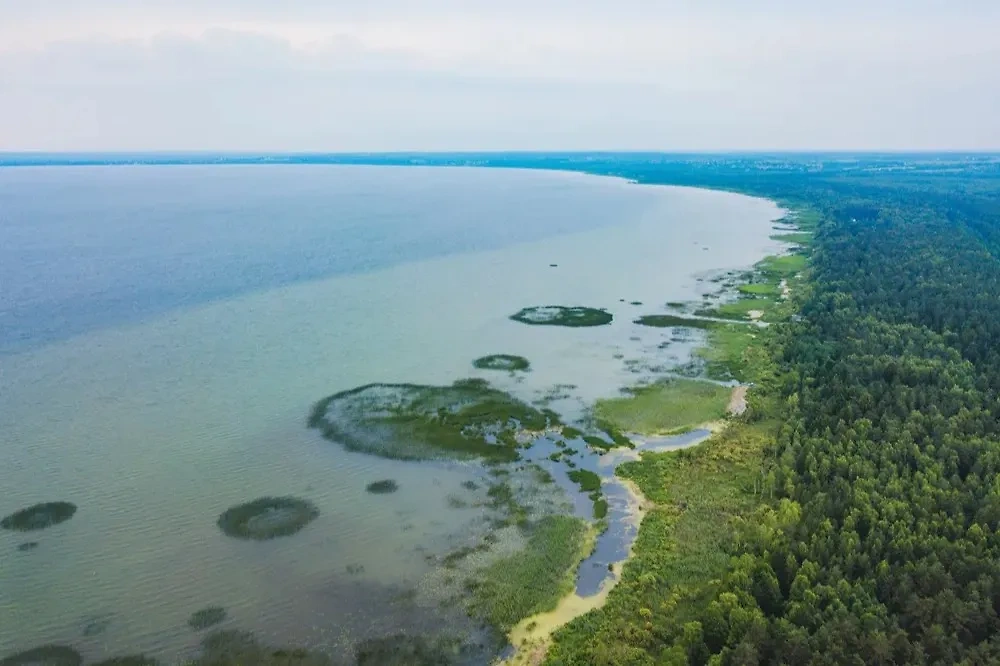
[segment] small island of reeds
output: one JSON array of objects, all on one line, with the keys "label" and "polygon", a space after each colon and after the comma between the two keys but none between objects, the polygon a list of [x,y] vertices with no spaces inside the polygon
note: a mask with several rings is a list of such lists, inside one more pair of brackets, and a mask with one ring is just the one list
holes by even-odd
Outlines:
[{"label": "small island of reeds", "polygon": [[508,371],[525,371],[529,369],[530,365],[529,360],[521,356],[505,354],[495,354],[481,357],[472,362],[477,369]]},{"label": "small island of reeds", "polygon": [[534,306],[525,308],[510,317],[512,320],[531,325],[559,326],[568,327],[590,327],[606,325],[612,323],[613,315],[605,310],[580,306]]},{"label": "small island of reeds", "polygon": [[553,413],[540,411],[479,379],[465,379],[448,386],[432,386],[408,384],[372,384],[335,394],[318,402],[312,410],[308,425],[320,430],[327,439],[340,443],[350,450],[396,459],[415,460],[480,457],[495,461],[512,461],[518,458],[517,448],[531,445],[532,434],[560,424]]},{"label": "small island of reeds", "polygon": [[398,490],[399,486],[396,480],[388,479],[386,480],[381,480],[369,483],[366,487],[367,492],[373,494],[388,494],[396,492]]}]

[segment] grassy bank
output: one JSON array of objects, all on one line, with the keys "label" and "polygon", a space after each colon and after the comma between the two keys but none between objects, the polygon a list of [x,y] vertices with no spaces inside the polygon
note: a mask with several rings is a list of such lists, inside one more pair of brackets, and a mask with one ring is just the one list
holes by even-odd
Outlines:
[{"label": "grassy bank", "polygon": [[662,434],[675,432],[724,417],[731,389],[709,382],[687,379],[673,379],[649,386],[630,389],[628,395],[618,398],[599,400],[595,406],[595,416],[601,421],[607,422],[622,430],[645,434]]}]

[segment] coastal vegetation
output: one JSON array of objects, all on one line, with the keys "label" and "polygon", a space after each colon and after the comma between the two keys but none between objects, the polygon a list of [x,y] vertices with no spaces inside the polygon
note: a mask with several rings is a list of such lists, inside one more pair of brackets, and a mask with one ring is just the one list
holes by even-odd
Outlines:
[{"label": "coastal vegetation", "polygon": [[643,434],[669,434],[720,419],[724,416],[731,389],[712,382],[690,379],[669,379],[651,385],[629,388],[623,397],[598,400],[594,409],[595,415],[601,422],[610,424],[618,429]]},{"label": "coastal vegetation", "polygon": [[73,648],[62,645],[44,645],[4,657],[0,661],[0,666],[80,666],[83,661],[82,655]]},{"label": "coastal vegetation", "polygon": [[570,327],[590,327],[606,325],[612,323],[613,315],[605,310],[580,306],[534,306],[525,308],[510,317],[512,320],[531,325],[559,326]]},{"label": "coastal vegetation", "polygon": [[188,619],[188,626],[197,631],[203,630],[223,622],[227,616],[227,612],[224,607],[215,606],[204,608],[194,612]]},{"label": "coastal vegetation", "polygon": [[263,497],[228,509],[219,516],[217,523],[219,527],[226,535],[236,538],[252,540],[266,540],[295,534],[319,516],[319,510],[309,501],[293,497]]},{"label": "coastal vegetation", "polygon": [[478,358],[473,361],[473,365],[478,369],[497,370],[514,372],[517,371],[527,371],[530,367],[530,362],[524,357],[515,355],[503,354],[495,354]]},{"label": "coastal vegetation", "polygon": [[397,459],[420,460],[447,457],[467,458],[480,457],[492,461],[512,461],[519,458],[518,448],[531,445],[532,434],[561,425],[554,413],[541,411],[491,386],[486,381],[470,379],[457,381],[450,386],[431,386],[408,384],[371,384],[333,395],[317,403],[309,419],[309,425],[320,430],[326,438],[342,444],[348,449]]},{"label": "coastal vegetation", "polygon": [[0,528],[13,531],[31,531],[44,529],[69,520],[75,515],[77,508],[75,504],[63,501],[40,503],[17,511],[4,517],[0,522]]}]

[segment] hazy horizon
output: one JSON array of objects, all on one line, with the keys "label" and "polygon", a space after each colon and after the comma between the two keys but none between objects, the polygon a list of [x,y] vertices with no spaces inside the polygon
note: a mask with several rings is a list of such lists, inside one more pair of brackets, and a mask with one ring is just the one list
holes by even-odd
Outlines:
[{"label": "hazy horizon", "polygon": [[487,3],[429,0],[416,8],[402,0],[357,2],[305,0],[289,7],[259,0],[159,1],[0,0],[0,152],[255,152],[259,153],[562,152],[988,152],[1000,150],[1000,50],[994,36],[1000,26],[1000,6],[988,1],[885,0],[876,6],[857,0],[821,7],[785,0],[767,0],[748,8],[735,0],[652,2],[645,0]]}]

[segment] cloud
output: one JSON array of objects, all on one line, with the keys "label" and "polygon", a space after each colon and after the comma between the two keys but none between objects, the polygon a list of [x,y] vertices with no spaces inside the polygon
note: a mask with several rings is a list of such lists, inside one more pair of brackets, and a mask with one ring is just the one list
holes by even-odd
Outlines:
[{"label": "cloud", "polygon": [[752,3],[565,0],[482,2],[384,0],[278,3],[259,0],[163,1],[0,0],[0,119],[0,149],[94,150],[109,149],[347,150],[597,149],[914,148],[1000,148],[1000,50],[994,39],[1000,15],[995,3],[966,2],[961,10],[934,0],[885,0],[875,8],[850,0],[820,9],[789,0]]}]

